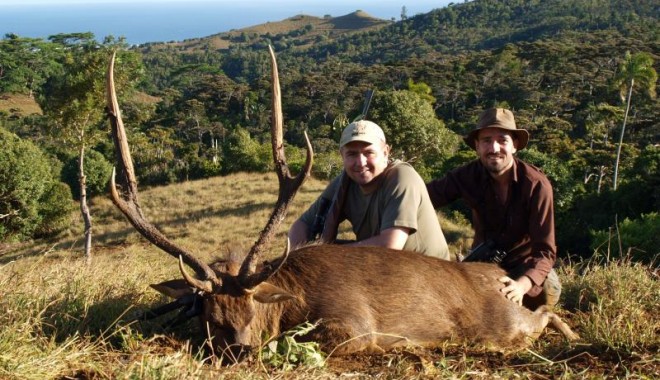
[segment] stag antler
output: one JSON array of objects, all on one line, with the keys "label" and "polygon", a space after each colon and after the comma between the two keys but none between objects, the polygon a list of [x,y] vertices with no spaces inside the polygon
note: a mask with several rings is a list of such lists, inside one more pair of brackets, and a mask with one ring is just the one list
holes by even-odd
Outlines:
[{"label": "stag antler", "polygon": [[199,289],[210,292],[221,287],[222,283],[217,277],[212,269],[189,252],[173,243],[169,239],[144,217],[138,199],[137,183],[129,148],[116,94],[114,82],[114,71],[115,53],[113,52],[107,72],[107,111],[111,124],[121,187],[123,188],[121,197],[115,183],[115,171],[113,170],[111,181],[111,194],[113,202],[125,215],[133,226],[146,238],[152,243],[170,255],[180,259],[193,269],[202,279],[192,284]]},{"label": "stag antler", "polygon": [[305,166],[296,177],[292,177],[286,162],[283,141],[283,120],[280,85],[276,59],[273,49],[269,45],[269,50],[272,66],[272,114],[271,139],[275,168],[279,182],[279,190],[277,202],[267,224],[261,232],[259,237],[249,252],[242,264],[239,273],[239,282],[247,289],[253,288],[273,275],[282,265],[288,254],[288,247],[278,267],[266,266],[260,273],[253,273],[253,264],[272,238],[285,216],[289,204],[293,199],[297,191],[305,180],[310,174],[313,161],[313,150],[306,132],[305,136],[307,152]]}]

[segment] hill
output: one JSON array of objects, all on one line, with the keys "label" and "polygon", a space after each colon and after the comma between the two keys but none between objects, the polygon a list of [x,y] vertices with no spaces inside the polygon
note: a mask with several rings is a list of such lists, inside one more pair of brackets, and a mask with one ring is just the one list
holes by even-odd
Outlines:
[{"label": "hill", "polygon": [[17,118],[37,114],[42,114],[42,110],[36,102],[34,98],[23,94],[7,94],[0,94],[0,114],[4,113],[11,118]]},{"label": "hill", "polygon": [[[382,61],[399,61],[414,57],[430,59],[439,58],[439,53],[458,54],[472,51],[498,49],[507,44],[538,41],[545,39],[562,39],[565,33],[570,32],[586,35],[599,30],[616,30],[622,34],[639,36],[640,42],[647,40],[654,41],[657,49],[657,21],[660,17],[660,9],[651,1],[626,1],[604,0],[581,1],[567,0],[534,1],[516,0],[480,0],[455,4],[413,17],[378,30],[369,37],[369,43],[364,45],[364,36],[343,36],[334,44],[320,44],[304,54],[320,59],[332,55],[343,56],[347,59],[357,59],[366,64]],[[361,49],[345,49],[351,45],[361,45]]]},{"label": "hill", "polygon": [[301,47],[307,47],[316,42],[320,42],[359,32],[374,31],[392,24],[392,22],[374,17],[363,11],[360,10],[340,17],[319,17],[301,14],[279,21],[270,22],[203,37],[176,42],[145,44],[142,48],[157,49],[164,47],[176,47],[183,51],[193,51],[199,49],[227,50],[233,47],[246,46],[258,39],[268,39],[274,42],[286,41],[290,46]]}]

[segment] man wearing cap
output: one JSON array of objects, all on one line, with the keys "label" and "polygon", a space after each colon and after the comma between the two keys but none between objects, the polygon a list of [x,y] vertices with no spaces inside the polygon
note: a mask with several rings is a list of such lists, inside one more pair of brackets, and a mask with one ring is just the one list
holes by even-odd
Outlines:
[{"label": "man wearing cap", "polygon": [[435,211],[428,196],[424,182],[417,172],[408,164],[397,160],[390,162],[389,157],[390,148],[386,143],[385,135],[380,127],[371,121],[362,120],[349,124],[342,133],[340,147],[344,171],[331,182],[321,195],[292,226],[289,232],[289,238],[293,246],[298,246],[314,240],[320,240],[327,243],[338,243],[336,239],[338,224],[347,219],[351,224],[356,240],[347,244],[377,246],[414,251],[449,260],[448,248]]},{"label": "man wearing cap", "polygon": [[507,253],[500,264],[510,275],[499,280],[505,284],[501,290],[508,299],[533,309],[541,305],[554,306],[558,301],[562,286],[553,268],[556,258],[553,197],[552,187],[547,177],[537,168],[516,158],[513,154],[526,147],[530,136],[526,130],[517,128],[513,114],[509,109],[493,108],[483,112],[475,129],[465,136],[464,141],[477,152],[478,159],[451,171],[444,177],[428,183],[427,188],[434,207],[439,208],[461,197],[472,210],[472,224],[475,232],[473,248],[485,243]]}]

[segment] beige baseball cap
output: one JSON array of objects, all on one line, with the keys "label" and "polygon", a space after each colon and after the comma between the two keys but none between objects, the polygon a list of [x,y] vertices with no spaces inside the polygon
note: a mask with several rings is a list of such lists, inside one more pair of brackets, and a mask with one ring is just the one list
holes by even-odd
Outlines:
[{"label": "beige baseball cap", "polygon": [[376,123],[366,120],[360,120],[350,124],[343,130],[340,141],[340,148],[344,147],[347,144],[354,141],[360,141],[372,144],[375,144],[381,142],[385,143],[386,139],[383,131]]}]

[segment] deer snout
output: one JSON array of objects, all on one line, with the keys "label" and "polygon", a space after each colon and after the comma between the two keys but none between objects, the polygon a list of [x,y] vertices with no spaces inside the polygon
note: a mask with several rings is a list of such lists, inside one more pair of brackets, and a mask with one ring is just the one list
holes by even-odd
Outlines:
[{"label": "deer snout", "polygon": [[223,357],[223,359],[232,364],[237,363],[245,359],[252,351],[256,345],[252,343],[253,338],[250,329],[244,329],[234,330],[230,332],[226,330],[216,331],[217,334],[212,341],[216,354]]}]

